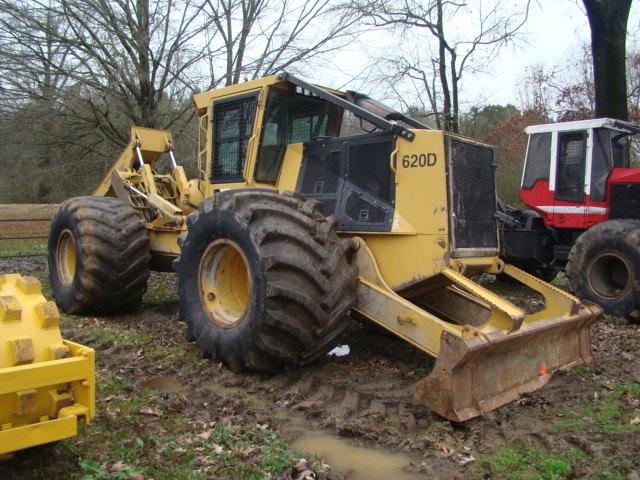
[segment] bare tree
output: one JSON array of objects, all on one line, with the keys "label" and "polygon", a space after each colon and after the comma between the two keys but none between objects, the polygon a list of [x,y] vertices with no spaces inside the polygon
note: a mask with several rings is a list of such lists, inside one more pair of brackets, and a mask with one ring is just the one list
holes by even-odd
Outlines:
[{"label": "bare tree", "polygon": [[228,85],[247,79],[253,79],[287,69],[300,69],[316,60],[320,61],[350,43],[358,34],[362,27],[359,21],[362,14],[352,10],[346,11],[336,0],[207,0],[205,12],[211,20],[208,43],[212,86],[221,84]]},{"label": "bare tree", "polygon": [[185,99],[198,87],[188,74],[205,55],[205,47],[194,40],[207,27],[201,16],[202,5],[192,0],[58,0],[54,1],[34,0],[27,2],[12,0],[0,0],[0,10],[3,30],[11,28],[13,38],[22,44],[34,44],[44,35],[65,51],[67,61],[63,64],[50,61],[46,52],[35,49],[30,52],[32,59],[73,84],[72,91],[78,94],[82,101],[68,106],[66,114],[76,121],[99,129],[108,140],[117,143],[126,141],[127,129],[122,127],[120,120],[123,116],[128,122],[149,127],[169,127],[180,117],[173,112],[164,116],[163,105],[171,91],[174,102]]},{"label": "bare tree", "polygon": [[[35,201],[57,201],[71,194],[88,193],[128,139],[130,125],[172,129],[175,136],[187,138],[193,118],[191,96],[194,92],[258,77],[284,69],[296,71],[331,59],[330,55],[350,42],[359,33],[358,13],[340,11],[338,0],[104,0],[0,0],[0,110],[0,132],[6,133],[0,146],[0,161],[11,173],[0,178],[0,193],[7,192],[8,178],[23,182],[16,191]],[[177,145],[189,153],[194,143],[178,139]],[[21,172],[32,172],[28,178]]]},{"label": "bare tree", "polygon": [[16,108],[26,101],[44,101],[51,102],[55,100],[68,84],[68,77],[61,73],[65,68],[69,60],[70,48],[57,42],[55,36],[51,32],[65,28],[60,18],[56,18],[48,12],[39,11],[32,14],[40,17],[39,21],[48,26],[46,30],[31,32],[29,38],[24,38],[20,33],[23,26],[23,21],[13,16],[0,15],[0,85],[5,112]]},{"label": "bare tree", "polygon": [[[422,47],[421,51],[405,55],[401,49],[393,55],[397,68],[390,77],[391,81],[406,78],[420,85],[436,115],[436,122],[438,126],[447,130],[458,131],[460,106],[459,95],[463,74],[472,67],[473,60],[492,58],[501,47],[514,40],[528,17],[530,0],[525,1],[523,8],[515,12],[509,12],[503,9],[500,1],[478,1],[472,9],[465,3],[447,0],[361,0],[356,3],[357,8],[376,26],[396,28],[405,31],[419,32],[420,40],[423,32],[435,40],[434,52]],[[458,29],[466,32],[455,32],[455,24],[465,17],[469,21],[469,15],[474,16],[472,28]],[[431,55],[424,55],[427,50]]]},{"label": "bare tree", "polygon": [[[520,82],[519,89],[519,102],[523,110],[532,109],[543,112],[553,117],[558,121],[570,121],[598,117],[597,90],[594,81],[592,51],[589,45],[583,45],[580,50],[568,55],[569,60],[550,67],[535,65],[527,68]],[[627,94],[624,103],[628,105],[628,119],[635,122],[640,122],[640,53],[636,50],[627,51],[625,76],[627,83],[625,90]]]}]

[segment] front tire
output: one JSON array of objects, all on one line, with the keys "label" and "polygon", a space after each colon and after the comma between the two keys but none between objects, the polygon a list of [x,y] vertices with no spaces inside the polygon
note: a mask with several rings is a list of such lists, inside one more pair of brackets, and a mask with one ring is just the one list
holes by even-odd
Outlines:
[{"label": "front tire", "polygon": [[64,202],[52,220],[48,243],[48,262],[50,283],[56,303],[64,312],[76,314],[108,314],[127,311],[139,305],[146,288],[150,270],[149,240],[143,218],[132,206],[118,199],[109,197],[74,197]]},{"label": "front tire", "polygon": [[232,370],[248,369],[271,374],[283,368],[299,367],[311,362],[333,348],[339,337],[349,324],[348,312],[356,300],[357,269],[352,263],[352,254],[357,245],[353,240],[339,238],[336,233],[337,218],[323,216],[321,204],[315,200],[306,200],[294,193],[279,194],[276,190],[255,188],[220,193],[201,202],[198,212],[189,216],[186,236],[181,239],[181,255],[177,262],[180,315],[188,323],[188,336],[195,341],[204,353],[220,360]]},{"label": "front tire", "polygon": [[581,298],[599,304],[606,313],[636,320],[640,317],[638,287],[640,280],[640,220],[612,220],[598,224],[580,235],[573,247],[569,256],[566,273],[571,291]]}]

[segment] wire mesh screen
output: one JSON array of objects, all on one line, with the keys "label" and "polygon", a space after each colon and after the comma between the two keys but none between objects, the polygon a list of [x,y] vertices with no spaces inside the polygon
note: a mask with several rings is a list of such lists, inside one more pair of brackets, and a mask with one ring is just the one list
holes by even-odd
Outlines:
[{"label": "wire mesh screen", "polygon": [[585,141],[585,135],[581,132],[575,133],[560,134],[560,152],[557,170],[556,191],[556,198],[560,200],[576,202],[583,202],[584,181]]},{"label": "wire mesh screen", "polygon": [[494,168],[494,152],[492,148],[465,142],[449,136],[448,150],[449,172],[449,185],[452,205],[450,205],[451,214],[451,224],[455,249],[467,249],[486,248],[493,249],[498,247],[497,226],[495,218],[496,208],[496,198]]},{"label": "wire mesh screen", "polygon": [[313,116],[303,116],[292,119],[290,126],[291,130],[290,135],[290,143],[307,142],[316,136],[322,136],[325,134],[327,121],[327,115],[318,116],[317,114]]},{"label": "wire mesh screen", "polygon": [[257,98],[254,96],[227,102],[214,104],[213,113],[213,160],[211,180],[220,181],[237,181],[242,180],[249,139],[252,135],[253,123]]}]

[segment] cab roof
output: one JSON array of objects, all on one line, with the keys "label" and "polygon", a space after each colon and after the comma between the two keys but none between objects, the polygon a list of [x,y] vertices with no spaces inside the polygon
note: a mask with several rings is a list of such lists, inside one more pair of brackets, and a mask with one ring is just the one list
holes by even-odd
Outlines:
[{"label": "cab roof", "polygon": [[632,134],[640,133],[640,126],[632,123],[620,120],[608,118],[598,118],[585,120],[534,125],[525,128],[525,132],[528,134],[566,131],[581,130],[596,128],[606,128],[626,132]]}]

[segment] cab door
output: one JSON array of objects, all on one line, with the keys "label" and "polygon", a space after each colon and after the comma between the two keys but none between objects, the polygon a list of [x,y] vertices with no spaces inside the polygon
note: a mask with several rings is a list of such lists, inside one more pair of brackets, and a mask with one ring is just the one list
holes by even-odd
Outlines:
[{"label": "cab door", "polygon": [[246,168],[250,164],[249,157],[252,153],[249,148],[251,144],[255,142],[255,126],[259,91],[249,93],[213,101],[212,107],[211,156],[210,181],[216,184],[232,184],[245,182]]},{"label": "cab door", "polygon": [[588,148],[587,149],[588,133],[587,129],[578,131],[558,132],[556,166],[554,205],[553,213],[555,218],[553,224],[560,225],[569,228],[581,228],[585,220],[585,176]]}]

